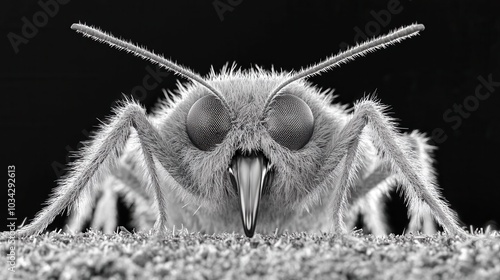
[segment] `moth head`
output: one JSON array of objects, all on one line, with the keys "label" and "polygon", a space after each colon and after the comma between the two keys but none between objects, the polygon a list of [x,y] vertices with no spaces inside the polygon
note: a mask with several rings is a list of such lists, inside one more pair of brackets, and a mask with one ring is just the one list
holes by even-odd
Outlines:
[{"label": "moth head", "polygon": [[[269,110],[263,110],[272,90],[289,75],[262,71],[257,75],[254,69],[249,71],[231,71],[223,72],[208,79],[219,89],[229,110],[225,109],[224,103],[211,94],[196,94],[197,88],[189,89],[185,95],[186,109],[178,106],[179,120],[183,121],[181,111],[185,114],[185,130],[184,147],[181,153],[189,164],[184,167],[190,170],[198,190],[219,197],[224,197],[238,208],[240,203],[246,205],[257,198],[241,197],[252,190],[259,190],[253,194],[266,204],[291,206],[307,188],[295,186],[310,186],[319,158],[321,145],[317,142],[325,142],[326,133],[314,133],[318,117],[319,124],[327,125],[322,119],[323,98],[317,94],[317,89],[301,81],[287,88],[287,92],[269,104]],[[252,182],[259,182],[259,186],[247,186],[242,182],[252,174]],[[223,205],[232,204],[224,201]],[[215,183],[221,184],[214,188]],[[219,178],[226,179],[219,182]]]},{"label": "moth head", "polygon": [[163,113],[155,117],[155,122],[164,140],[165,158],[158,159],[178,185],[184,197],[189,196],[210,209],[218,209],[217,213],[235,216],[234,209],[238,209],[246,236],[254,235],[259,209],[274,213],[293,208],[316,187],[315,177],[325,160],[327,148],[340,125],[328,108],[331,101],[316,88],[305,81],[307,77],[321,73],[357,57],[418,34],[425,27],[416,24],[396,30],[388,34],[363,43],[297,72],[286,73],[256,69],[246,71],[224,68],[218,75],[213,72],[205,78],[184,67],[135,45],[116,38],[94,28],[75,23],[72,28],[88,36],[147,59],[189,79],[193,83],[179,87],[179,99],[165,107]]}]

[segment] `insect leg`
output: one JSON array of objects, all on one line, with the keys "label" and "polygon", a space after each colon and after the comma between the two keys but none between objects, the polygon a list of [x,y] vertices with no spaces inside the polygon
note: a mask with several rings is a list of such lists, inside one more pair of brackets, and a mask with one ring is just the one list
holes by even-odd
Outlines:
[{"label": "insect leg", "polygon": [[68,220],[66,227],[69,232],[80,232],[84,230],[87,222],[91,222],[91,228],[99,230],[103,230],[104,233],[111,233],[115,230],[117,222],[117,211],[116,207],[117,201],[117,196],[113,189],[116,179],[110,176],[103,182],[98,193],[89,193],[91,202],[97,201],[97,204],[95,208],[88,204],[76,211],[72,211]]},{"label": "insect leg", "polygon": [[[363,131],[368,122],[365,118],[358,118],[354,117],[346,125],[340,133],[337,140],[337,145],[334,146],[334,155],[329,159],[336,159],[331,166],[339,165],[342,169],[332,200],[333,218],[333,231],[340,234],[347,232],[344,215],[348,205],[353,205],[353,210],[361,212],[365,222],[374,235],[383,235],[387,233],[385,218],[383,211],[383,205],[381,202],[383,194],[387,193],[393,185],[393,177],[384,166],[382,162],[378,163],[379,166],[367,177],[362,180],[357,180],[358,170],[362,168],[363,163],[369,160],[370,156],[363,142],[368,140],[368,136],[367,131]],[[339,161],[342,156],[342,150],[344,153],[343,162]],[[352,218],[356,217],[355,213],[349,213]]]},{"label": "insect leg", "polygon": [[[71,233],[81,232],[85,229],[84,228],[86,222],[92,219],[93,211],[94,210],[92,206],[87,204],[88,205],[82,206],[79,207],[81,208],[77,211],[73,211],[70,215],[65,228],[64,230]],[[93,202],[96,198],[93,193],[88,194],[90,195],[89,199]]]},{"label": "insect leg", "polygon": [[[117,179],[113,189],[123,200],[129,210],[131,208],[131,224],[136,230],[141,231],[149,229],[153,227],[156,218],[159,214],[156,208],[151,206],[154,205],[154,198],[144,187],[147,183],[148,178],[143,178],[143,174],[147,172],[140,163],[142,160],[140,153],[141,147],[135,147],[132,149],[127,149],[124,156],[121,161],[120,165],[114,175]],[[95,219],[100,214],[96,212]]]},{"label": "insect leg", "polygon": [[[397,185],[396,176],[389,171],[386,162],[379,162],[378,167],[368,176],[354,188],[349,199],[349,205],[353,205],[353,209],[357,212],[350,215],[361,213],[365,224],[372,233],[376,235],[383,235],[387,234],[385,218],[383,214],[383,204],[382,200],[384,194],[388,195]],[[402,135],[413,151],[410,155],[412,160],[419,161],[421,168],[420,176],[422,176],[435,184],[436,175],[432,165],[433,161],[432,156],[433,147],[427,144],[427,138],[422,134],[414,131],[409,134],[406,133]],[[433,234],[437,231],[435,221],[427,204],[422,203],[419,207],[411,207],[409,210],[410,223],[406,231],[407,233],[421,231],[426,234]]]},{"label": "insect leg", "polygon": [[93,139],[82,151],[81,158],[74,163],[68,176],[61,181],[49,200],[46,207],[36,215],[35,219],[29,224],[19,229],[17,234],[26,235],[42,232],[53,220],[60,213],[67,208],[81,209],[82,203],[88,200],[88,192],[92,191],[103,176],[115,168],[117,160],[122,152],[130,133],[131,126],[136,129],[141,145],[146,165],[154,190],[155,198],[158,205],[159,216],[155,227],[161,231],[165,230],[167,216],[165,210],[165,201],[161,191],[152,156],[161,153],[161,148],[157,147],[161,144],[162,138],[148,120],[143,108],[139,105],[134,103],[129,103],[118,109],[115,116],[110,120],[109,124],[103,126]]},{"label": "insect leg", "polygon": [[[414,156],[414,160],[419,162],[421,169],[421,176],[428,179],[434,186],[436,183],[436,173],[433,167],[433,161],[432,154],[434,147],[427,143],[428,139],[422,134],[416,131],[414,131],[409,134],[405,134],[403,135],[412,149]],[[434,234],[437,230],[436,225],[429,208],[427,204],[424,204],[417,208],[410,208],[410,221],[407,232],[414,232],[421,231],[426,234]]]},{"label": "insect leg", "polygon": [[[90,221],[91,228],[101,230],[105,233],[112,233],[116,230],[117,220],[117,209],[118,197],[121,197],[127,208],[131,210],[131,224],[136,230],[141,231],[149,229],[153,227],[155,220],[158,215],[157,211],[151,207],[154,202],[152,197],[144,189],[145,183],[140,181],[126,165],[125,160],[121,159],[117,170],[103,182],[102,190],[100,194],[92,197],[92,201],[98,201],[94,210],[92,207],[86,207],[79,211],[73,211],[66,225],[70,232],[82,232],[86,223]],[[128,158],[129,152],[125,152],[124,158]],[[138,171],[136,172],[145,172],[144,170]]]},{"label": "insect leg", "polygon": [[356,170],[358,166],[355,164],[359,164],[359,159],[356,161],[358,154],[357,150],[359,145],[362,131],[366,124],[364,120],[352,119],[347,123],[338,136],[337,142],[333,150],[334,152],[325,165],[331,167],[335,166],[334,172],[338,170],[337,166],[342,168],[342,172],[337,178],[336,187],[333,194],[331,203],[333,218],[332,230],[337,234],[342,234],[347,232],[346,226],[344,222],[344,214],[347,208],[348,198],[350,189],[354,184]]},{"label": "insect leg", "polygon": [[384,114],[384,108],[376,102],[371,100],[363,100],[355,105],[353,120],[358,119],[365,119],[373,130],[373,139],[376,146],[380,151],[383,158],[389,162],[391,166],[391,170],[394,170],[402,184],[405,197],[410,207],[410,211],[416,212],[418,207],[423,203],[427,204],[438,221],[448,233],[463,236],[467,236],[466,232],[459,226],[456,215],[449,207],[440,194],[434,181],[422,175],[425,174],[422,170],[426,166],[422,166],[419,161],[414,160],[414,153],[406,140],[396,131],[395,126],[392,120]]},{"label": "insect leg", "polygon": [[433,181],[422,176],[422,167],[419,161],[412,160],[412,149],[396,130],[393,121],[383,113],[385,109],[375,101],[367,99],[362,101],[355,105],[353,116],[339,133],[335,143],[332,147],[330,155],[326,162],[324,170],[321,171],[320,176],[324,176],[324,172],[334,172],[343,159],[343,169],[336,187],[332,202],[334,230],[339,233],[346,232],[342,217],[347,204],[348,191],[352,186],[353,175],[356,168],[354,159],[357,155],[357,149],[364,127],[369,124],[373,140],[383,159],[389,162],[391,170],[395,171],[403,186],[403,190],[410,207],[410,211],[415,212],[423,202],[427,204],[438,221],[448,233],[466,236],[465,231],[459,227],[456,215],[442,198]]},{"label": "insect leg", "polygon": [[[363,222],[373,235],[385,235],[388,233],[386,217],[384,213],[384,196],[388,194],[396,185],[395,178],[387,169],[384,162],[377,161],[377,167],[359,183],[354,186],[348,199],[348,205],[352,205],[353,210],[349,210],[351,216],[357,217],[358,212],[362,214]],[[350,228],[354,227],[353,224]]]}]

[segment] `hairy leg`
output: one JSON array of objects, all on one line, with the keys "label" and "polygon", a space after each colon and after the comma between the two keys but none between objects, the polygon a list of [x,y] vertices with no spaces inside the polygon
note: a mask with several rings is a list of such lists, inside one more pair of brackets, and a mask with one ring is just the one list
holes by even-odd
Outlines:
[{"label": "hairy leg", "polygon": [[[387,232],[385,217],[383,210],[384,203],[383,197],[391,192],[397,185],[396,175],[391,174],[387,167],[387,163],[381,162],[377,162],[377,167],[373,171],[354,187],[348,199],[348,204],[353,206],[349,211],[350,221],[349,228],[353,228],[355,220],[351,219],[361,213],[365,225],[374,235],[385,235]],[[430,181],[435,182],[436,176],[432,163],[433,163],[432,154],[434,148],[427,143],[428,140],[425,135],[416,131],[401,135],[412,149],[413,160],[419,161],[422,167],[420,175],[429,179]],[[434,219],[427,204],[423,204],[416,208],[409,208],[409,214],[410,222],[406,231],[407,233],[420,231],[426,234],[434,234],[437,230]]]},{"label": "hairy leg", "polygon": [[354,160],[358,153],[358,146],[363,129],[369,124],[372,138],[383,159],[390,163],[391,170],[395,171],[402,184],[405,197],[410,207],[410,212],[417,212],[423,202],[427,204],[438,221],[448,233],[467,236],[466,232],[459,227],[455,213],[449,208],[447,204],[441,197],[434,182],[421,175],[423,167],[419,161],[414,160],[411,148],[408,144],[396,130],[393,122],[390,118],[384,115],[384,108],[374,101],[364,100],[356,104],[352,118],[339,133],[336,144],[333,148],[332,155],[327,162],[333,165],[329,167],[335,169],[344,158],[341,173],[335,191],[333,205],[333,226],[335,231],[341,233],[346,231],[343,221],[343,215],[346,207],[349,190],[352,186],[352,179],[356,168]]},{"label": "hairy leg", "polygon": [[42,232],[55,217],[67,208],[80,209],[88,203],[88,192],[94,191],[94,187],[100,182],[102,178],[116,168],[116,164],[129,137],[131,126],[136,130],[142,149],[146,166],[152,185],[159,213],[155,228],[161,232],[165,231],[167,216],[165,210],[165,200],[162,194],[154,164],[153,156],[162,157],[160,144],[163,140],[149,121],[142,107],[135,103],[129,103],[117,110],[115,115],[107,125],[103,126],[90,143],[82,152],[81,158],[72,165],[72,169],[67,177],[63,179],[43,210],[39,212],[31,223],[19,229],[18,234],[25,235]]},{"label": "hairy leg", "polygon": [[125,157],[124,162],[120,167],[115,175],[119,180],[121,184],[117,184],[115,188],[116,192],[123,198],[126,205],[131,211],[131,225],[138,231],[142,231],[147,230],[153,227],[156,218],[159,214],[157,210],[154,206],[154,196],[145,190],[144,186],[146,183],[141,178],[140,174],[136,174],[145,172],[139,168],[140,164],[138,164],[129,157]]},{"label": "hairy leg", "polygon": [[131,210],[130,224],[135,230],[140,231],[148,230],[154,226],[155,219],[158,215],[153,206],[154,200],[144,189],[144,183],[140,183],[133,175],[129,174],[131,171],[124,166],[120,165],[117,172],[110,176],[104,181],[99,194],[92,197],[92,201],[96,201],[96,208],[86,207],[81,211],[73,211],[67,223],[67,229],[71,232],[79,232],[83,231],[86,223],[89,223],[93,229],[101,230],[105,233],[113,233],[118,225],[118,216],[117,209],[119,201],[117,197],[121,197],[126,207]]},{"label": "hairy leg", "polygon": [[[104,185],[107,191],[113,194],[103,195],[98,198],[98,204],[118,206],[118,197],[122,198],[125,205],[130,211],[130,225],[137,231],[142,231],[150,229],[154,226],[155,219],[158,215],[154,208],[154,199],[146,187],[148,178],[143,175],[148,172],[140,162],[143,161],[140,144],[136,145],[135,141],[129,141],[123,155],[120,159],[117,167],[112,174],[113,180],[110,180],[108,186]],[[116,219],[108,215],[114,210],[106,207],[96,207],[92,220],[92,227],[99,229],[107,228],[107,230],[102,230],[106,233],[111,233],[115,230],[108,226],[107,221],[111,223],[117,223]],[[137,139],[137,134],[133,131],[130,140]]]},{"label": "hairy leg", "polygon": [[[101,230],[106,233],[112,233],[117,223],[117,197],[113,189],[113,185],[116,180],[113,176],[109,176],[104,181],[100,187],[93,192],[90,193],[90,197],[91,203],[89,203],[77,211],[72,212],[68,220],[66,228],[70,232],[82,232],[85,228],[85,224],[89,222],[93,229]],[[91,207],[94,201],[97,201],[95,208]]]},{"label": "hairy leg", "polygon": [[384,162],[377,157],[377,151],[370,142],[367,136],[368,131],[365,130],[360,138],[367,143],[360,142],[360,148],[363,152],[356,158],[364,163],[358,173],[358,179],[351,189],[349,190],[350,194],[347,199],[348,211],[345,221],[348,229],[354,228],[359,216],[361,218],[364,225],[368,231],[375,235],[384,235],[388,233],[386,218],[384,212],[384,196],[394,187],[393,180],[394,175],[391,174],[387,167],[387,163]]},{"label": "hairy leg", "polygon": [[[82,232],[86,223],[91,220],[92,220],[93,216],[94,208],[92,207],[92,203],[88,203],[85,205],[80,207],[79,211],[74,211],[70,214],[65,227],[64,231],[71,233]],[[89,199],[92,201],[99,199],[99,194],[94,195],[92,192]]]},{"label": "hairy leg", "polygon": [[356,212],[349,215],[354,215],[361,214],[362,219],[364,224],[371,233],[378,236],[387,234],[388,232],[386,217],[384,213],[385,209],[385,204],[384,197],[388,196],[390,191],[396,187],[395,176],[390,173],[385,166],[384,163],[378,162],[378,167],[374,170],[364,179],[354,187],[349,198],[349,205],[353,205],[353,208]]},{"label": "hairy leg", "polygon": [[118,178],[113,177],[109,186],[110,187],[104,189],[102,196],[98,198],[98,202],[91,221],[91,227],[95,229],[99,229],[106,233],[113,233],[119,225],[117,208],[119,203],[118,197],[122,198],[125,205],[130,211],[130,223],[135,231],[144,231],[150,229],[154,226],[155,220],[158,214],[154,206],[154,199],[148,195],[149,196],[144,196],[144,192],[137,192],[136,187],[131,187],[130,182],[125,182]]},{"label": "hairy leg", "polygon": [[[428,145],[428,140],[423,134],[413,131],[412,133],[403,135],[407,140],[409,145],[411,146],[415,156],[415,160],[419,161],[421,168],[421,176],[427,178],[432,184],[436,185],[436,173],[433,166],[433,161],[432,154],[435,147]],[[434,234],[437,230],[434,218],[433,218],[428,205],[425,204],[418,208],[411,208],[409,213],[410,221],[407,232],[414,232],[421,231],[426,234]]]}]

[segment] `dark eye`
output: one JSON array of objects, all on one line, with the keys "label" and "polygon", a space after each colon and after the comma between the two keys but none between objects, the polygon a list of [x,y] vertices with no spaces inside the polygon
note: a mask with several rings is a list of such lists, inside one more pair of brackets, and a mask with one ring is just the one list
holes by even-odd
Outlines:
[{"label": "dark eye", "polygon": [[209,95],[198,99],[192,106],[187,116],[186,125],[187,133],[192,143],[198,148],[205,151],[212,149],[218,144],[222,142],[231,127],[231,121],[229,113],[226,110],[221,102],[215,96]]},{"label": "dark eye", "polygon": [[291,150],[298,150],[308,143],[312,135],[314,127],[314,117],[310,108],[303,100],[293,95],[287,94],[277,97],[271,105],[272,106],[268,114],[267,126],[269,134],[279,144]]}]

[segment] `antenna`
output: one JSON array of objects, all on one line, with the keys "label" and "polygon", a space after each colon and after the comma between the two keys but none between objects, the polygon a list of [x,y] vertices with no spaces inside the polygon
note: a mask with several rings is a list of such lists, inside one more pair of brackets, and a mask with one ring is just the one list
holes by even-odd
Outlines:
[{"label": "antenna", "polygon": [[379,49],[384,48],[416,35],[421,31],[425,29],[424,25],[420,24],[413,24],[408,26],[400,28],[391,32],[388,34],[380,36],[356,45],[343,52],[339,52],[337,55],[331,56],[320,62],[311,66],[301,70],[275,87],[265,102],[262,118],[265,118],[269,110],[270,105],[278,96],[282,94],[281,89],[282,89],[289,84],[297,80],[322,73],[340,65],[348,62],[360,56],[363,56],[368,53],[373,52]]},{"label": "antenna", "polygon": [[80,23],[78,24],[72,24],[70,28],[82,34],[86,37],[89,37],[97,41],[108,44],[113,47],[115,47],[120,50],[124,50],[151,62],[160,65],[167,69],[199,83],[205,87],[220,100],[227,111],[233,120],[235,119],[235,115],[220,92],[213,87],[198,74],[187,68],[179,65],[159,55],[147,50],[146,48],[137,46],[137,45],[114,36],[108,33],[102,31],[97,28],[89,26]]}]

